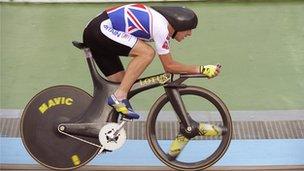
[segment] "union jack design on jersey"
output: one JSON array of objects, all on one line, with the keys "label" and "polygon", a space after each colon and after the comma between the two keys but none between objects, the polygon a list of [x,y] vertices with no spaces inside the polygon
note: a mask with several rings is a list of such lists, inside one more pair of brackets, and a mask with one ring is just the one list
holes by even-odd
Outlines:
[{"label": "union jack design on jersey", "polygon": [[132,4],[128,5],[116,7],[106,10],[110,20],[111,20],[113,28],[116,30],[125,32],[130,34],[136,37],[147,40],[151,40],[152,36],[152,16],[150,12],[148,7],[142,4]]}]

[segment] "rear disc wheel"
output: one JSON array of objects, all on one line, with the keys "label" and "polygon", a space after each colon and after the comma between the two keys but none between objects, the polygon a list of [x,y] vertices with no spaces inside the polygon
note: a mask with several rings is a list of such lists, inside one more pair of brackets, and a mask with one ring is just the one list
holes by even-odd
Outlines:
[{"label": "rear disc wheel", "polygon": [[[89,94],[82,90],[72,86],[62,85],[48,88],[42,91],[32,98],[25,108],[21,117],[20,128],[22,141],[26,149],[35,160],[46,167],[57,170],[68,170],[75,169],[84,165],[90,161],[98,153],[99,148],[67,136],[62,134],[58,130],[58,125],[62,123],[67,123],[74,122],[76,118],[81,118],[84,112],[91,102],[92,98]],[[90,137],[78,136],[78,137],[99,145],[98,139]]]}]

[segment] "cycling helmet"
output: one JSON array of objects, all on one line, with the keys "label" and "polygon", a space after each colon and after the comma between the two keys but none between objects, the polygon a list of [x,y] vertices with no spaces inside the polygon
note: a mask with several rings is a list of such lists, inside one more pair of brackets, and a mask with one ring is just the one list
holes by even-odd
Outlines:
[{"label": "cycling helmet", "polygon": [[152,6],[151,8],[155,10],[164,16],[173,28],[175,31],[172,37],[173,39],[178,31],[183,31],[190,30],[196,28],[198,21],[198,19],[195,13],[190,9],[184,7],[170,6]]}]

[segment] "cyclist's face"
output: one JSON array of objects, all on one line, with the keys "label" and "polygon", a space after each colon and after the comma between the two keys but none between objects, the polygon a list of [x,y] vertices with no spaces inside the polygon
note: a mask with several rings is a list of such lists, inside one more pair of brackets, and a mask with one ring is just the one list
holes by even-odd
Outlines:
[{"label": "cyclist's face", "polygon": [[192,30],[188,30],[184,31],[181,31],[177,32],[176,37],[175,35],[175,39],[179,42],[181,42],[185,37],[193,35],[192,34]]}]

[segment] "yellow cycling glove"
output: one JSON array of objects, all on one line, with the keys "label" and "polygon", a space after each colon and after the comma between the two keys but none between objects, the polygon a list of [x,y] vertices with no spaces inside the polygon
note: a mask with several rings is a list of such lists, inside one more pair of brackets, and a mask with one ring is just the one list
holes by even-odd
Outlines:
[{"label": "yellow cycling glove", "polygon": [[215,77],[217,75],[216,70],[218,66],[216,65],[207,65],[205,66],[200,66],[200,72],[204,75],[205,75],[209,78]]}]

